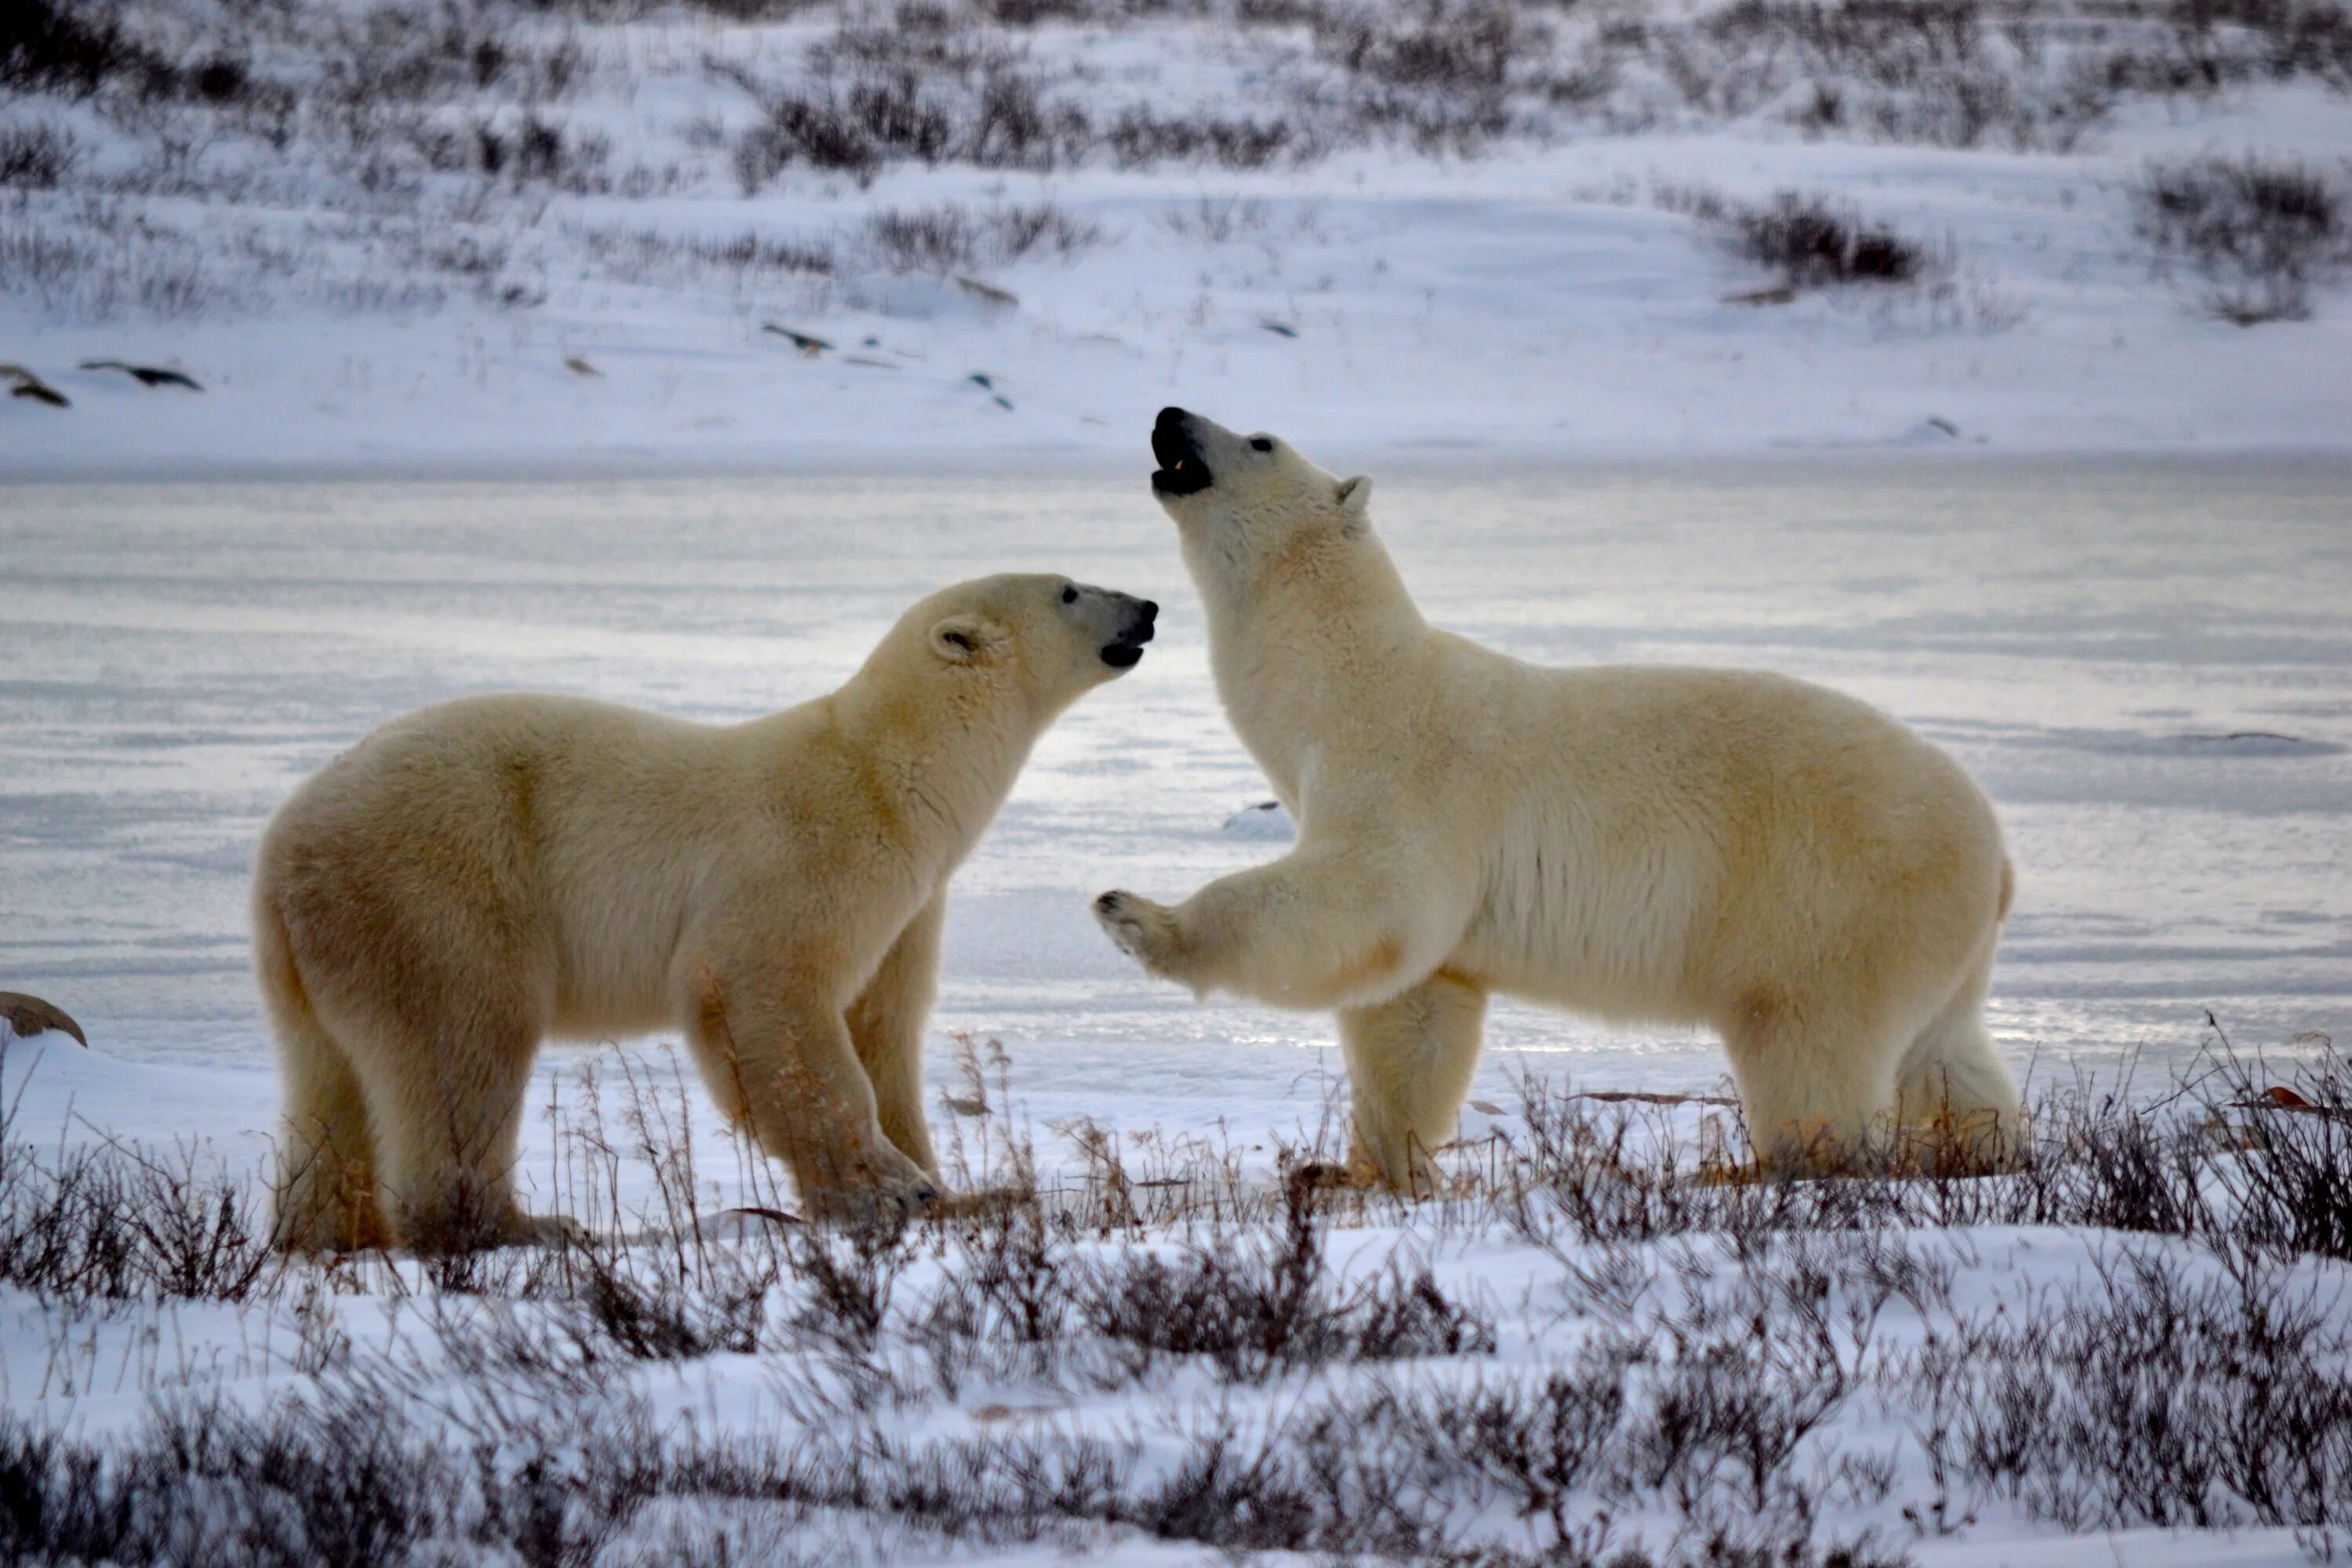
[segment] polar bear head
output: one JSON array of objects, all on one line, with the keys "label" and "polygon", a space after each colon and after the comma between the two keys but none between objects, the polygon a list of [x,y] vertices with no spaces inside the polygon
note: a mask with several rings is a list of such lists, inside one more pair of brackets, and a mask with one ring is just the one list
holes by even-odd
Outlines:
[{"label": "polar bear head", "polygon": [[1244,436],[1181,408],[1167,407],[1159,414],[1150,440],[1158,468],[1151,476],[1153,493],[1181,527],[1189,555],[1240,571],[1280,554],[1304,535],[1330,533],[1351,535],[1364,531],[1371,484],[1365,477],[1340,479],[1315,465],[1286,442],[1265,433]]},{"label": "polar bear head", "polygon": [[910,608],[875,654],[874,664],[973,689],[986,688],[1016,697],[1035,721],[1048,720],[1088,690],[1136,667],[1155,633],[1156,603],[1051,574],[999,574],[961,583],[936,592]]}]

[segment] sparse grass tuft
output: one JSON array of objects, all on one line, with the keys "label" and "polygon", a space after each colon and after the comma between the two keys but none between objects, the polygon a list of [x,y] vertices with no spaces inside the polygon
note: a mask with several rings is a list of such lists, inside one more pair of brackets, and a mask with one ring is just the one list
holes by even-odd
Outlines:
[{"label": "sparse grass tuft", "polygon": [[1496,1343],[1492,1323],[1446,1296],[1428,1272],[1394,1262],[1381,1274],[1344,1289],[1330,1279],[1315,1216],[1311,1184],[1296,1176],[1286,1182],[1280,1231],[1237,1241],[1220,1235],[1209,1247],[1173,1261],[1149,1251],[1132,1253],[1090,1274],[1077,1289],[1076,1316],[1089,1330],[1119,1346],[1131,1377],[1140,1378],[1159,1357],[1203,1357],[1229,1382],[1260,1384],[1280,1372],[1334,1363],[1490,1353]]},{"label": "sparse grass tuft", "polygon": [[2136,228],[2163,259],[2185,261],[2204,282],[2201,302],[2210,312],[2242,326],[2309,316],[2311,289],[2352,268],[2352,204],[2340,181],[2316,166],[2298,161],[2247,157],[2154,164],[2130,191]]},{"label": "sparse grass tuft", "polygon": [[866,222],[866,238],[881,265],[894,273],[922,271],[943,274],[976,268],[1002,266],[1040,253],[1066,258],[1104,242],[1101,226],[1076,217],[1054,203],[1015,204],[979,210],[953,202],[925,208],[878,210]]},{"label": "sparse grass tuft", "polygon": [[1010,60],[992,60],[968,81],[956,71],[874,62],[870,52],[858,57],[845,73],[829,75],[814,87],[772,94],[765,104],[764,120],[738,141],[733,158],[736,175],[747,194],[757,193],[793,168],[847,175],[864,186],[892,163],[910,162],[1045,174],[1080,161],[1097,134],[1087,112],[1074,102],[1050,99],[1041,79]]},{"label": "sparse grass tuft", "polygon": [[1277,116],[1256,119],[1211,115],[1161,116],[1144,105],[1125,108],[1105,131],[1105,140],[1114,161],[1124,168],[1148,167],[1163,163],[1196,163],[1233,170],[1260,170],[1281,161],[1305,163],[1321,154],[1328,140],[1307,130],[1303,121]]},{"label": "sparse grass tuft", "polygon": [[722,237],[665,234],[654,229],[583,228],[577,233],[591,255],[615,276],[631,282],[666,281],[708,276],[730,277],[738,286],[766,283],[786,279],[825,279],[835,273],[836,257],[830,242],[772,237],[752,229]]},{"label": "sparse grass tuft", "polygon": [[[1084,1177],[1041,1186],[1025,1137],[1006,1115],[1009,1063],[968,1041],[950,1170],[994,1198],[915,1223],[822,1228],[788,1220],[770,1165],[739,1148],[750,1226],[715,1240],[684,1097],[623,1056],[619,1119],[572,1114],[556,1130],[581,1235],[549,1246],[423,1261],[367,1258],[254,1268],[244,1191],[225,1172],[110,1146],[44,1156],[0,1125],[0,1275],[52,1337],[48,1392],[68,1397],[117,1373],[89,1326],[145,1302],[226,1300],[284,1340],[278,1395],[257,1405],[212,1394],[209,1371],[152,1367],[152,1414],[108,1436],[47,1429],[24,1401],[0,1415],[0,1556],[29,1563],[587,1561],[650,1561],[722,1518],[767,1539],[851,1531],[882,1562],[975,1545],[1107,1546],[1130,1535],[1230,1551],[1596,1568],[1853,1567],[1906,1561],[1886,1531],[1947,1531],[1993,1507],[2071,1530],[2263,1527],[2340,1531],[2352,1486],[2352,1337],[2326,1258],[2345,1256],[2352,1079],[2328,1050],[2290,1085],[2255,1085],[2229,1064],[2156,1106],[2048,1094],[2035,1109],[2035,1163],[2015,1175],[1754,1184],[1696,1177],[1684,1113],[1525,1089],[1522,1137],[1450,1152],[1449,1196],[1416,1206],[1318,1184],[1325,1135],[1275,1151],[1272,1184],[1218,1152],[1071,1126]],[[760,1423],[654,1419],[678,1368],[737,1378],[758,1357]],[[1979,1249],[2076,1247],[2088,1267],[1990,1301],[1980,1291]],[[1509,1329],[1465,1259],[1513,1257],[1523,1277]],[[359,1339],[337,1303],[373,1296],[401,1331]],[[1127,1173],[1121,1145],[1165,1159],[1184,1176]]]},{"label": "sparse grass tuft", "polygon": [[86,97],[117,79],[159,76],[171,68],[155,50],[129,35],[117,14],[105,7],[69,0],[13,0],[0,14],[0,84],[20,89],[47,89]]},{"label": "sparse grass tuft", "polygon": [[2126,1251],[2102,1261],[2102,1288],[2031,1313],[1967,1316],[1933,1333],[1906,1370],[1934,1390],[1933,1415],[1920,1425],[1933,1467],[2074,1531],[2136,1526],[2211,1529],[2260,1523],[2314,1529],[2346,1524],[2340,1499],[2352,1495],[2352,1376],[2342,1365],[2347,1340],[2325,1295],[2257,1256],[2223,1254],[2228,1268],[2220,1279],[2192,1279],[2179,1261],[2160,1253]]},{"label": "sparse grass tuft", "polygon": [[79,159],[79,147],[70,132],[37,121],[0,123],[0,186],[25,189],[52,189],[64,182]]},{"label": "sparse grass tuft", "polygon": [[1812,288],[1859,283],[1901,284],[1918,279],[1929,260],[1925,248],[1882,225],[1868,223],[1851,211],[1840,211],[1822,199],[1783,191],[1765,205],[1735,211],[1730,219],[1741,255],[1777,272],[1791,288]]},{"label": "sparse grass tuft", "polygon": [[1714,191],[1698,187],[1667,187],[1655,193],[1659,205],[1727,232],[1736,254],[1775,273],[1788,289],[1816,289],[1858,284],[1907,284],[1926,280],[1945,270],[1943,258],[1920,243],[1821,197],[1783,189],[1768,203],[1751,205],[1732,201]]},{"label": "sparse grass tuft", "polygon": [[599,133],[578,133],[531,110],[510,123],[484,116],[461,128],[419,127],[413,140],[426,166],[436,172],[474,174],[518,189],[543,184],[575,194],[596,194],[610,186],[604,172],[609,157],[609,142]]},{"label": "sparse grass tuft", "polygon": [[1550,35],[1512,5],[1486,0],[1441,0],[1422,5],[1328,13],[1317,19],[1313,36],[1317,51],[1351,73],[1389,87],[1456,93],[1496,93],[1508,86],[1514,67],[1549,48]]}]

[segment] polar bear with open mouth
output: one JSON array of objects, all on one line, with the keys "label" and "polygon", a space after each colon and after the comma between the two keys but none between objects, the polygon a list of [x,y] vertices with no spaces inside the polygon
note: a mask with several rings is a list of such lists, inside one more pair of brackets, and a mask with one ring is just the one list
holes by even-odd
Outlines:
[{"label": "polar bear with open mouth", "polygon": [[1155,975],[1284,1006],[1337,1009],[1351,1089],[1356,1163],[1399,1190],[1427,1187],[1429,1151],[1451,1140],[1477,1058],[1487,996],[1499,992],[1625,1021],[1712,1025],[1723,1036],[1761,1167],[1780,1176],[1829,1172],[1894,1156],[1946,1170],[2000,1169],[2023,1152],[2021,1103],[1980,1016],[2013,878],[1991,805],[1955,762],[1889,716],[1843,694],[1769,673],[1676,668],[1541,668],[1492,651],[1424,622],[1368,519],[1369,480],[1335,478],[1275,437],[1240,435],[1172,407],[1153,428],[1153,491],[1173,520],[1205,609],[1214,679],[1231,721],[1300,827],[1295,850],[1277,861],[1210,883],[1173,908],[1124,890],[1101,894],[1094,910],[1111,939]]}]

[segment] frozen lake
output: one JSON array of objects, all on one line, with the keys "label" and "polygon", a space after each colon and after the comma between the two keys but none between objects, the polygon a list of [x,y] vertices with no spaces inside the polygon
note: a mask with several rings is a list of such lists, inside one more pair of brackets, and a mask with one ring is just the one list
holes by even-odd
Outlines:
[{"label": "frozen lake", "polygon": [[[934,1048],[957,1028],[1002,1038],[1032,1114],[1249,1130],[1313,1111],[1338,1064],[1329,1019],[1189,996],[1143,981],[1095,930],[1086,900],[1112,884],[1170,898],[1283,847],[1220,826],[1268,792],[1223,720],[1208,679],[1199,609],[1139,456],[1128,471],[516,482],[275,481],[0,487],[0,987],[40,993],[80,1017],[100,1053],[250,1075],[256,1128],[274,1098],[247,967],[246,873],[261,823],[300,777],[394,713],[460,693],[525,688],[580,692],[711,721],[736,721],[823,692],[847,674],[907,601],[945,581],[1004,569],[1055,570],[1160,600],[1162,636],[1136,674],[1088,698],[1045,740],[1003,816],[957,882]],[[2011,835],[2021,889],[1996,978],[1992,1024],[2004,1048],[2036,1078],[2189,1062],[2212,1009],[2240,1047],[2288,1051],[2302,1032],[2352,1033],[2352,466],[2320,460],[1954,460],[1878,456],[1468,474],[1469,465],[1376,466],[1375,518],[1433,620],[1538,662],[1689,662],[1773,668],[1850,689],[1924,729],[1986,784]],[[1713,1042],[1679,1030],[1622,1031],[1507,1005],[1495,1013],[1481,1094],[1502,1099],[1521,1068],[1607,1088],[1706,1089],[1723,1072]],[[119,1131],[199,1131],[162,1088]]]}]

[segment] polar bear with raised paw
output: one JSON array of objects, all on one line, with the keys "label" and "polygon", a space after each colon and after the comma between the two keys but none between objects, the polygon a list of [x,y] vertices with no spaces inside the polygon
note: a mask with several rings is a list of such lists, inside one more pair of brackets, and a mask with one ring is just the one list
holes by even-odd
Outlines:
[{"label": "polar bear with raised paw", "polygon": [[1287,1007],[1338,1009],[1360,1171],[1404,1191],[1427,1188],[1430,1151],[1450,1141],[1478,1055],[1486,998],[1498,992],[1620,1020],[1711,1026],[1723,1036],[1762,1169],[1790,1176],[1904,1158],[1947,1170],[2000,1169],[2023,1152],[2020,1095],[1982,1025],[1981,1011],[2013,878],[1989,801],[1953,761],[1892,718],[1848,696],[1773,674],[1680,668],[1540,668],[1426,623],[1369,521],[1369,480],[1334,478],[1276,437],[1240,435],[1172,407],[1154,426],[1152,490],[1172,518],[1206,613],[1214,679],[1231,721],[1299,826],[1295,849],[1279,860],[1212,882],[1173,908],[1125,890],[1101,894],[1094,910],[1111,939],[1156,976]]},{"label": "polar bear with raised paw", "polygon": [[855,676],[833,694],[745,724],[715,727],[564,696],[508,695],[455,700],[388,723],[303,785],[272,820],[258,852],[254,898],[257,977],[277,1038],[286,1105],[276,1239],[291,1250],[337,1250],[384,1242],[442,1249],[525,1240],[565,1228],[518,1208],[511,1182],[527,1079],[542,1037],[600,1037],[679,1027],[720,1107],[792,1169],[805,1204],[821,1215],[856,1217],[929,1204],[940,1190],[921,1098],[921,1033],[934,993],[948,880],[1001,806],[1038,736],[1078,696],[1134,667],[1153,635],[1153,604],[1054,575],[1003,575],[943,589],[908,610]]}]

